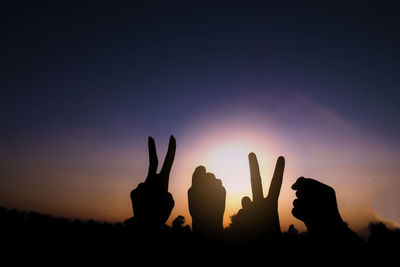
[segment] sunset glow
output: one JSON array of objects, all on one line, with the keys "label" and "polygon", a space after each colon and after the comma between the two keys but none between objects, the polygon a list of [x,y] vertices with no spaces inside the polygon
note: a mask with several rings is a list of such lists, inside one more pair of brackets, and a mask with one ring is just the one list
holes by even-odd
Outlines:
[{"label": "sunset glow", "polygon": [[0,88],[1,92],[0,139],[0,205],[10,209],[33,210],[54,216],[116,222],[121,222],[133,215],[130,194],[146,177],[149,163],[147,141],[148,136],[155,137],[160,169],[166,153],[170,134],[176,137],[176,153],[168,188],[176,203],[167,224],[182,214],[191,225],[187,195],[195,168],[201,165],[220,179],[227,192],[224,226],[228,226],[231,218],[241,207],[241,197],[251,196],[248,154],[254,151],[259,161],[265,198],[277,158],[283,156],[286,162],[278,209],[283,232],[293,223],[298,230],[305,230],[305,225],[291,214],[295,192],[290,188],[299,176],[314,178],[333,187],[336,191],[339,208],[344,220],[356,231],[365,232],[370,221],[384,221],[393,227],[400,223],[400,137],[399,81],[400,43],[397,32],[400,26],[393,24],[399,17],[391,8],[370,6],[364,12],[359,5],[331,7],[274,5],[247,2],[240,5],[216,4],[212,7],[168,4],[147,7],[134,1],[124,7],[125,3],[114,7],[67,3],[25,4],[17,3],[7,11],[1,45]]},{"label": "sunset glow", "polygon": [[[236,139],[231,141],[228,139],[227,141],[217,145],[205,156],[204,165],[219,178],[223,181],[223,184],[227,191],[227,203],[226,214],[224,222],[227,226],[230,222],[230,216],[236,213],[241,207],[241,199],[245,196],[251,196],[251,191],[248,158],[248,154],[256,148],[260,148],[260,144],[252,144],[244,139],[240,140]],[[260,155],[259,162],[264,163],[267,157]],[[264,184],[264,190],[268,190],[268,185]],[[260,167],[265,171],[265,164],[264,164]],[[273,173],[269,169],[267,173]]]}]

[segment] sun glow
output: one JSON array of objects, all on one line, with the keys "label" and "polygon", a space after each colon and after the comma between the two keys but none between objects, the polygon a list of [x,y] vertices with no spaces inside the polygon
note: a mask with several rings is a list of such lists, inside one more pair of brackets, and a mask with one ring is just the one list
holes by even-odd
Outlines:
[{"label": "sun glow", "polygon": [[[230,222],[230,217],[238,211],[241,207],[241,201],[242,197],[247,196],[251,197],[250,173],[249,169],[248,156],[249,153],[257,150],[260,148],[260,144],[250,142],[239,138],[237,139],[227,140],[215,146],[207,152],[204,156],[203,162],[207,169],[207,171],[215,174],[217,178],[222,180],[223,185],[227,192],[226,209],[224,221],[226,227]],[[265,166],[265,156],[260,153],[258,158],[261,170],[268,173],[270,166]],[[268,188],[264,178],[264,192]]]},{"label": "sun glow", "polygon": [[249,174],[249,170],[247,156],[250,151],[251,153],[251,147],[241,142],[235,140],[235,141],[228,142],[221,144],[214,149],[209,152],[205,157],[204,163],[208,170],[213,173],[218,177],[222,179],[225,187],[229,187],[230,191],[243,191],[249,183],[248,178]]},{"label": "sun glow", "polygon": [[[226,190],[226,206],[224,216],[224,227],[228,227],[231,221],[230,217],[238,212],[241,208],[241,199],[245,196],[252,198],[248,154],[253,151],[257,156],[261,172],[264,195],[268,192],[273,170],[278,156],[285,155],[285,145],[280,138],[281,134],[277,131],[274,122],[265,117],[260,117],[255,114],[237,112],[228,112],[231,116],[223,117],[217,117],[215,112],[207,115],[208,121],[199,120],[191,125],[195,127],[186,129],[181,138],[181,145],[177,155],[186,155],[181,161],[177,161],[176,168],[172,170],[177,174],[176,178],[170,180],[171,188],[176,197],[176,205],[174,209],[172,218],[180,214],[187,214],[187,191],[191,184],[191,177],[195,168],[200,165],[206,167],[207,172],[215,174],[216,178],[221,180]],[[190,214],[187,218],[187,223],[191,223]],[[227,114],[227,112],[221,112],[221,114]]]}]

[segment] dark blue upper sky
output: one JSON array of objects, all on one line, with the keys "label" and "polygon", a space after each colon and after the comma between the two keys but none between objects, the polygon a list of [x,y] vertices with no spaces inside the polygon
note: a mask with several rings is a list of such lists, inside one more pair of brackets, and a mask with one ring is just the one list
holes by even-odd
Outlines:
[{"label": "dark blue upper sky", "polygon": [[256,1],[222,1],[218,3],[199,1],[134,1],[128,4],[124,1],[73,3],[58,1],[6,1],[1,8],[0,76],[1,100],[1,138],[4,143],[16,142],[72,129],[96,129],[112,135],[122,134],[127,126],[136,129],[147,128],[156,131],[169,133],[189,121],[192,116],[206,109],[231,103],[242,102],[262,107],[265,98],[284,99],[295,91],[311,97],[320,104],[328,107],[369,133],[395,140],[400,133],[398,99],[398,88],[400,77],[400,11],[398,1],[332,1],[328,4],[321,1],[280,1],[261,4]]}]

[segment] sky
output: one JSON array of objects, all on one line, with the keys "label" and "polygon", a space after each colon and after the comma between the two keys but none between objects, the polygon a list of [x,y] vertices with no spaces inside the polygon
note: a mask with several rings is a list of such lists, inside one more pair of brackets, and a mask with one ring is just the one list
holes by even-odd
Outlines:
[{"label": "sky", "polygon": [[194,169],[201,164],[221,179],[227,191],[227,205],[224,221],[226,227],[229,223],[229,217],[239,210],[241,197],[251,193],[250,188],[247,154],[254,151],[259,159],[265,193],[269,185],[276,159],[281,155],[286,158],[286,168],[279,206],[281,229],[286,230],[290,223],[303,230],[305,226],[290,214],[295,195],[290,187],[299,176],[311,177],[335,187],[342,216],[357,232],[365,229],[370,221],[383,220],[393,225],[400,223],[400,140],[399,98],[400,66],[400,5],[394,1],[270,1],[131,1],[97,1],[81,3],[61,1],[4,1],[0,9],[0,206],[37,211],[57,216],[112,221],[121,221],[133,215],[129,194],[146,176],[148,164],[147,136],[155,137],[160,162],[165,155],[169,137],[172,133],[177,139],[177,150],[169,187],[176,203],[169,222],[178,215],[184,215],[188,224],[187,192]]}]

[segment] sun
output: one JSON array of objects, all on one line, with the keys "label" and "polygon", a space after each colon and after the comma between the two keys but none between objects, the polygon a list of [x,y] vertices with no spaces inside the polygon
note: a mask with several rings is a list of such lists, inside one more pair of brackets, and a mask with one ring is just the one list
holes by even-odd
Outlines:
[{"label": "sun", "polygon": [[251,151],[249,146],[241,142],[235,140],[224,143],[217,146],[209,152],[205,157],[204,163],[208,170],[216,175],[218,179],[223,180],[224,186],[234,191],[243,191],[249,184],[249,176],[248,155]]}]

